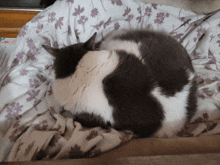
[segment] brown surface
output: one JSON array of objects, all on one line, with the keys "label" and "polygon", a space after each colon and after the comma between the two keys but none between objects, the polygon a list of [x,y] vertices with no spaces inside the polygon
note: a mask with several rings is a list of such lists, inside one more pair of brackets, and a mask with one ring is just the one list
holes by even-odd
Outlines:
[{"label": "brown surface", "polygon": [[48,161],[28,162],[22,162],[4,163],[2,164],[17,165],[70,165],[68,164],[75,165],[102,165],[100,164],[106,165],[110,164],[125,165],[141,165],[145,164],[150,165],[148,164],[159,165],[196,165],[194,164],[200,165],[198,164],[207,165],[219,165],[220,163],[220,153],[210,153],[208,154],[193,154],[173,155],[164,155],[154,156],[134,157],[129,157],[118,159],[112,159],[100,160],[88,159],[68,160]]},{"label": "brown surface", "polygon": [[37,14],[40,12],[38,11],[28,11],[10,10],[0,10],[0,37],[16,38],[19,31],[21,27],[27,23],[30,20]]},{"label": "brown surface", "polygon": [[[220,135],[212,135],[214,136],[195,137],[185,138],[167,139],[151,138],[139,139],[135,139],[117,148],[99,156],[95,158],[87,159],[75,159],[46,161],[24,162],[4,163],[2,164],[17,165],[55,165],[74,164],[78,165],[87,164],[95,165],[104,164],[132,164],[132,162],[140,163],[152,161],[153,164],[160,163],[158,164],[163,164],[163,160],[170,160],[174,164],[184,163],[188,164],[187,161],[192,160],[196,161],[198,164],[203,163],[209,164],[208,160],[214,160],[214,164],[220,161],[220,160],[216,158],[220,158]],[[184,162],[177,162],[182,159]],[[157,160],[159,162],[154,162]],[[191,155],[196,154],[198,155]]]},{"label": "brown surface", "polygon": [[220,153],[211,153],[209,154],[193,154],[187,155],[189,154],[181,155],[167,155],[140,157],[132,157],[120,159],[117,162],[117,164],[130,165],[141,165],[145,164],[150,165],[148,164],[155,165],[202,165],[219,165],[220,163]]},{"label": "brown surface", "polygon": [[211,153],[220,153],[220,135],[214,135],[212,136],[195,137],[177,138],[169,139],[151,138],[139,139],[135,139],[131,141],[126,144],[119,147],[118,148],[108,152],[99,156],[99,159],[114,158],[126,157],[135,156],[143,156],[160,155],[164,155],[185,154],[190,154]]}]

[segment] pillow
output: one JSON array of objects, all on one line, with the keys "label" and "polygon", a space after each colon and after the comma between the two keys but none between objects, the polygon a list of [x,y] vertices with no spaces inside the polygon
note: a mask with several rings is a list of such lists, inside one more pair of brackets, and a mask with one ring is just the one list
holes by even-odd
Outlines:
[{"label": "pillow", "polygon": [[220,9],[220,1],[218,0],[136,0],[139,1],[147,3],[153,3],[157,4],[168,5],[177,7],[192,11],[199,14],[206,14],[217,10]]}]

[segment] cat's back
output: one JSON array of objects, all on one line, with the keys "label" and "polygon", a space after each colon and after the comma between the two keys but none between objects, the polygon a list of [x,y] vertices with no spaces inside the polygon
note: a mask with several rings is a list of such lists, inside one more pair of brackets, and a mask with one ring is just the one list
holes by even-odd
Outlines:
[{"label": "cat's back", "polygon": [[190,59],[184,47],[177,41],[172,37],[170,35],[166,34],[163,32],[158,32],[143,30],[118,30],[120,31],[115,31],[107,35],[101,43],[100,48],[102,50],[123,50],[127,52],[128,53],[134,53],[136,57],[140,58],[146,63],[151,63],[155,61],[153,60],[162,60],[164,65],[167,64],[167,65],[172,64],[173,67],[182,67],[182,65],[186,65],[191,69],[193,69],[191,63]]},{"label": "cat's back", "polygon": [[[99,49],[112,50],[117,51],[120,55],[120,61],[122,61],[122,65],[103,81],[106,95],[110,101],[111,105],[116,108],[114,112],[114,116],[119,122],[117,127],[125,127],[128,125],[142,135],[147,136],[155,132],[157,136],[162,137],[167,136],[171,136],[181,130],[185,122],[192,116],[195,111],[196,105],[196,99],[195,97],[196,89],[194,81],[194,70],[188,54],[184,47],[173,38],[163,33],[141,30],[130,31],[124,30],[107,35],[101,44]],[[119,110],[116,109],[120,106]]]},{"label": "cat's back", "polygon": [[[142,64],[146,66],[148,70],[149,76],[152,75],[159,85],[169,93],[173,94],[178,91],[180,91],[187,82],[189,77],[193,77],[194,73],[194,69],[193,69],[191,61],[187,52],[183,46],[180,43],[170,36],[166,34],[161,32],[157,32],[142,30],[120,30],[122,31],[113,32],[106,36],[100,46],[100,49],[109,50],[117,50],[124,51],[129,54],[133,55],[140,60]],[[170,91],[171,87],[175,90]]]}]

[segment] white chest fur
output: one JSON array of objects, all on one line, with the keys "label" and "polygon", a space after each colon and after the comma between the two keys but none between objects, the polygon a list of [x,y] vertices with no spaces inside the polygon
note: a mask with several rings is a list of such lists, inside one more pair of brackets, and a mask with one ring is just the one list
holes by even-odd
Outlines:
[{"label": "white chest fur", "polygon": [[113,124],[112,109],[108,103],[108,101],[103,92],[102,80],[117,67],[119,61],[118,57],[114,52],[104,51],[95,51],[91,52],[88,52],[80,61],[78,65],[74,74],[67,78],[63,79],[56,79],[53,89],[55,98],[65,109],[70,111],[74,114],[82,112],[86,112],[91,114],[100,115],[106,122],[108,121]]}]

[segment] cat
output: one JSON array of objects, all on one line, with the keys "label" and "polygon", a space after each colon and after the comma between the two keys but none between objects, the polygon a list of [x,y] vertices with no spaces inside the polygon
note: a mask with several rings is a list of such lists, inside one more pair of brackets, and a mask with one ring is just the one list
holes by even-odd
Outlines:
[{"label": "cat", "polygon": [[40,7],[46,8],[47,7],[51,5],[53,5],[56,0],[41,0],[40,3]]},{"label": "cat", "polygon": [[119,30],[108,35],[100,42],[95,42],[96,33],[85,43],[76,44],[59,49],[55,49],[47,46],[43,46],[49,53],[55,56],[54,67],[56,78],[54,88],[53,88],[55,97],[60,104],[67,110],[74,114],[75,120],[80,122],[84,126],[89,127],[100,126],[104,128],[112,127],[118,130],[130,130],[135,133],[138,137],[174,137],[183,128],[185,123],[190,120],[196,111],[197,103],[196,95],[197,89],[195,81],[195,73],[189,55],[182,45],[168,35],[163,33],[143,30]]}]

